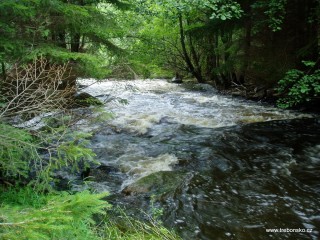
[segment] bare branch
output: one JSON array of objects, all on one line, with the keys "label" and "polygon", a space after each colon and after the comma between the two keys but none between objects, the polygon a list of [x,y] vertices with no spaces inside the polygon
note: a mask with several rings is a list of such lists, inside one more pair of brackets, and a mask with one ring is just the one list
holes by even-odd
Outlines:
[{"label": "bare branch", "polygon": [[1,94],[5,97],[6,101],[4,107],[0,108],[0,118],[11,117],[15,115],[24,114],[36,115],[42,112],[46,112],[58,109],[63,109],[71,103],[72,97],[76,90],[76,86],[72,84],[62,84],[68,82],[71,76],[71,68],[68,63],[58,65],[50,62],[42,56],[32,62],[23,66],[17,63],[12,68],[8,75],[7,79],[2,83],[3,89],[1,89]]}]

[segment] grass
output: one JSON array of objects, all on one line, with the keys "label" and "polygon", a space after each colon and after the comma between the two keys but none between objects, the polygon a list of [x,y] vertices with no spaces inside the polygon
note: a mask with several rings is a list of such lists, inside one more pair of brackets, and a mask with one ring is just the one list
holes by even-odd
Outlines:
[{"label": "grass", "polygon": [[[36,193],[29,187],[19,188],[1,189],[0,198],[0,239],[7,240],[48,240],[84,240],[156,240],[173,240],[180,239],[176,234],[163,227],[158,221],[151,220],[148,222],[139,221],[126,215],[124,211],[117,211],[117,216],[108,216],[106,213],[112,206],[102,199],[107,195],[106,193],[98,194],[92,194],[87,191],[74,194],[63,192],[49,193],[51,194]],[[100,218],[99,222],[92,220]]]}]

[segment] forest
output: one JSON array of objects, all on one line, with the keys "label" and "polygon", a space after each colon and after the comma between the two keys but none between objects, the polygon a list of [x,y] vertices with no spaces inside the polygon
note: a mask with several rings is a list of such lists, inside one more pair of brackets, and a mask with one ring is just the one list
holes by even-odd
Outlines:
[{"label": "forest", "polygon": [[[240,102],[244,99],[266,102],[281,111],[285,109],[315,113],[319,113],[320,93],[320,0],[310,0],[134,0],[0,0],[0,204],[0,239],[180,239],[177,233],[164,227],[158,216],[161,210],[151,196],[151,208],[147,222],[132,217],[108,203],[108,194],[88,190],[77,192],[69,191],[58,182],[59,172],[68,169],[85,179],[87,170],[99,165],[96,159],[98,154],[88,147],[95,133],[79,131],[75,124],[81,120],[96,122],[110,121],[116,117],[102,107],[104,103],[97,98],[79,92],[79,79],[95,79],[99,82],[147,79],[165,79],[169,82],[174,76],[188,86],[208,85],[224,96],[233,96]],[[43,122],[41,128],[31,129],[24,127],[23,123],[36,118]],[[128,99],[120,99],[119,104],[128,105]]]},{"label": "forest", "polygon": [[317,101],[319,92],[318,71],[319,36],[318,21],[318,1],[197,1],[193,0],[173,1],[136,1],[132,2],[108,1],[83,1],[2,1],[1,6],[1,53],[2,83],[6,79],[10,79],[10,74],[15,66],[30,62],[42,56],[53,64],[63,64],[68,63],[72,73],[60,88],[73,85],[76,77],[87,77],[106,78],[110,77],[125,78],[142,78],[171,77],[177,74],[190,78],[194,78],[200,83],[209,82],[219,89],[228,89],[236,87],[244,92],[262,91],[265,96],[281,98],[278,106],[291,107],[307,102]]}]

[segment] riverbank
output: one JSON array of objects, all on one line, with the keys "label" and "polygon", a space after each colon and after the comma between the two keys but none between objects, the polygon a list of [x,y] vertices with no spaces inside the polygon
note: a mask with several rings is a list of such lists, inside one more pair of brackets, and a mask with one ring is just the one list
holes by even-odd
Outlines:
[{"label": "riverbank", "polygon": [[[230,88],[226,90],[220,90],[219,92],[224,95],[228,95],[237,98],[242,98],[254,101],[267,103],[277,107],[277,102],[281,96],[277,91],[275,87],[267,88],[269,87],[261,87],[252,85],[246,86],[238,85]],[[300,111],[304,113],[309,113],[320,114],[320,97],[312,99],[314,100],[306,102],[289,109]]]}]

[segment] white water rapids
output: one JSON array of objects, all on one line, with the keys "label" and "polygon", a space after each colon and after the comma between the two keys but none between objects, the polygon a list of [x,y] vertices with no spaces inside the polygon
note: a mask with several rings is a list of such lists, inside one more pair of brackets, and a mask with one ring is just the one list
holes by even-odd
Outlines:
[{"label": "white water rapids", "polygon": [[195,91],[186,90],[182,85],[174,84],[170,83],[165,80],[155,79],[148,79],[146,80],[112,81],[94,82],[94,80],[80,80],[80,84],[91,85],[83,90],[91,95],[96,96],[105,103],[105,109],[113,113],[115,117],[111,124],[118,128],[125,129],[133,133],[144,134],[151,130],[165,118],[167,122],[173,122],[181,124],[210,128],[215,128],[247,123],[260,122],[275,120],[311,117],[308,115],[286,110],[282,110],[254,102],[242,100],[220,95],[210,86],[205,84],[199,84],[195,86]]},{"label": "white water rapids", "polygon": [[[113,113],[114,118],[103,123],[119,132],[125,132],[132,135],[141,136],[147,134],[151,136],[156,136],[168,130],[167,126],[171,124],[211,128],[216,128],[249,123],[275,120],[311,117],[308,115],[286,110],[282,110],[255,102],[248,101],[220,95],[211,86],[203,84],[195,85],[193,90],[187,89],[183,85],[173,84],[161,79],[156,79],[121,81],[106,81],[98,82],[86,79],[78,82],[86,87],[82,90],[96,97],[103,101],[105,111]],[[143,140],[122,144],[122,140],[106,138],[92,145],[92,149],[104,149],[109,155],[121,148],[121,154],[115,157],[101,156],[99,161],[106,165],[115,166],[127,175],[127,179],[123,181],[121,189],[138,180],[152,173],[162,171],[170,171],[173,165],[179,163],[177,158],[173,153],[162,152],[157,155],[151,156],[146,150],[147,143],[143,144]],[[89,131],[101,128],[100,125],[82,122],[81,129]],[[104,185],[109,183],[101,183],[98,189],[103,190],[111,190]]]}]

